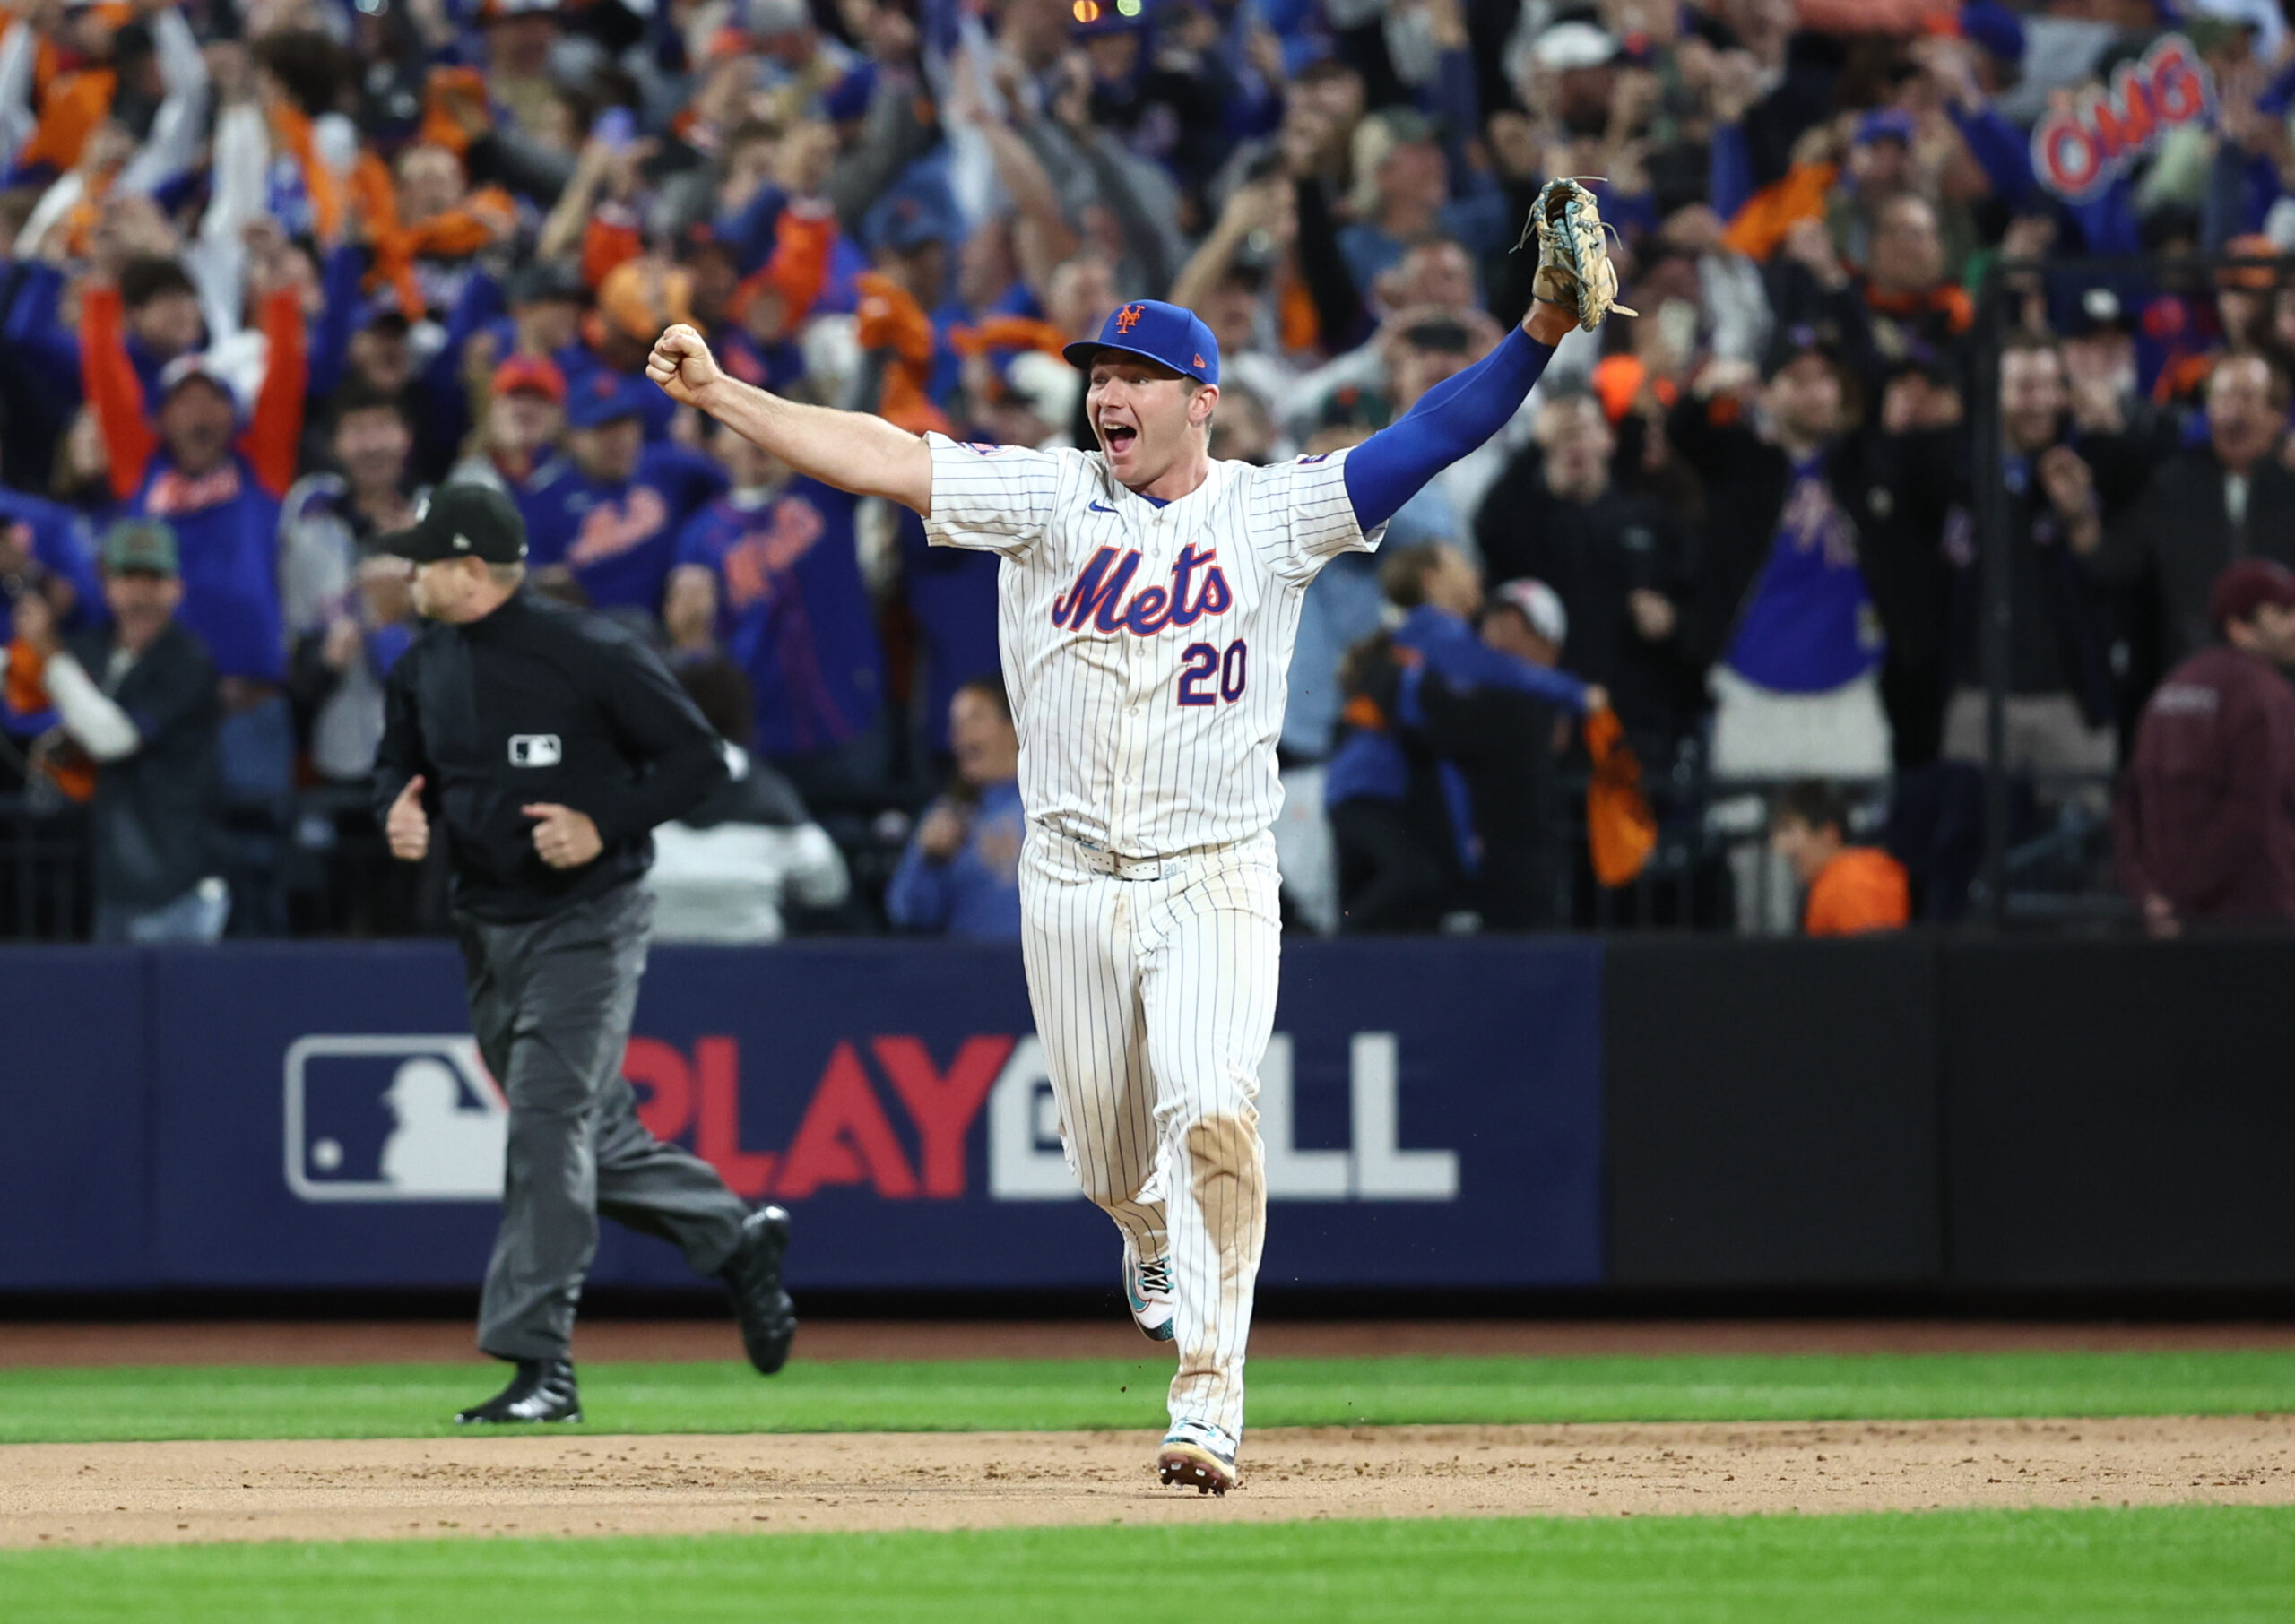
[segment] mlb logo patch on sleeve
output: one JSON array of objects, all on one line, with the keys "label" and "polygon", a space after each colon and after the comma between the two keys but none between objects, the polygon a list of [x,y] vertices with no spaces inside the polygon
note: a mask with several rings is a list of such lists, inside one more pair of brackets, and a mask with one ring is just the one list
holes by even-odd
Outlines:
[{"label": "mlb logo patch on sleeve", "polygon": [[559,735],[514,735],[508,739],[508,760],[513,766],[541,768],[557,765],[562,761],[562,745]]}]

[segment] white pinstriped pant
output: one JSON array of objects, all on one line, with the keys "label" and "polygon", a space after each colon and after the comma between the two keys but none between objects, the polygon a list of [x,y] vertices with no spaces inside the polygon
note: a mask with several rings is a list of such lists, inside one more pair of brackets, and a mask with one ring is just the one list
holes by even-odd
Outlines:
[{"label": "white pinstriped pant", "polygon": [[1171,1419],[1208,1421],[1242,1436],[1245,1347],[1265,1231],[1265,1179],[1255,1096],[1274,1016],[1280,950],[1277,871],[1272,836],[1125,868],[1158,877],[1126,879],[1095,868],[1090,851],[1039,825],[1030,825],[1020,869],[1024,960],[1037,1027],[1057,1102],[1066,1157],[1085,1194],[1108,1213],[1144,1259],[1170,1257],[1178,1366],[1169,1395]]}]

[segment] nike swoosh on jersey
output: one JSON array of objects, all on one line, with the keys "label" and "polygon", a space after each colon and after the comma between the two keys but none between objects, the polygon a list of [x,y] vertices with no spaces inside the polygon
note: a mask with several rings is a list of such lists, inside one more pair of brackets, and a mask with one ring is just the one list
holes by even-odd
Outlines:
[{"label": "nike swoosh on jersey", "polygon": [[1096,499],[1087,503],[1087,506],[1089,510],[1114,515],[1116,511]]}]

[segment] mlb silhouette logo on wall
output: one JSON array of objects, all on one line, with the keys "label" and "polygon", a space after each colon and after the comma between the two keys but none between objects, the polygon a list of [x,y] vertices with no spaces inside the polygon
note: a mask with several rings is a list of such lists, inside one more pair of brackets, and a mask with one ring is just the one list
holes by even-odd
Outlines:
[{"label": "mlb silhouette logo on wall", "polygon": [[2092,201],[2177,128],[2209,119],[2214,105],[2213,80],[2204,60],[2187,38],[2172,33],[2160,38],[2139,60],[2121,65],[2105,88],[2083,91],[2066,106],[2057,107],[2033,128],[2031,153],[2035,176],[2050,192],[2074,204]]},{"label": "mlb silhouette logo on wall", "polygon": [[501,1196],[508,1118],[506,1102],[468,1036],[330,1034],[302,1038],[289,1048],[285,1067],[285,1173],[293,1194],[307,1201],[497,1201]]}]

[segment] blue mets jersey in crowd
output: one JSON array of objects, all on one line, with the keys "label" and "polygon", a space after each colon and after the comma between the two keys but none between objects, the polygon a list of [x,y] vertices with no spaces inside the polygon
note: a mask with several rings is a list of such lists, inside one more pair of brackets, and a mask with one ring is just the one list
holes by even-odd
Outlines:
[{"label": "blue mets jersey in crowd", "polygon": [[998,562],[992,554],[929,546],[922,517],[904,507],[897,512],[906,600],[922,638],[925,739],[932,753],[947,751],[949,707],[957,688],[972,679],[1000,677],[998,635]]},{"label": "blue mets jersey in crowd", "polygon": [[205,475],[186,477],[163,453],[155,457],[128,510],[134,514],[165,520],[176,531],[185,596],[177,618],[204,643],[218,673],[278,684],[285,678],[285,636],[277,575],[278,536],[281,502],[264,487],[247,456],[237,452]]},{"label": "blue mets jersey in crowd", "polygon": [[647,445],[633,478],[623,481],[593,480],[570,462],[516,499],[528,528],[530,567],[568,566],[597,609],[631,607],[657,613],[677,551],[679,530],[694,513],[726,488],[726,478],[717,462],[673,441]]},{"label": "blue mets jersey in crowd", "polygon": [[1770,557],[1752,592],[1725,659],[1728,666],[1749,680],[1775,692],[1802,694],[1830,691],[1864,676],[1879,663],[1885,650],[1879,623],[1857,558],[1854,525],[1835,504],[1820,455],[1796,465],[1794,483],[1779,523]]},{"label": "blue mets jersey in crowd", "polygon": [[766,498],[725,497],[712,502],[686,525],[677,548],[677,562],[706,565],[717,574],[720,588],[720,637],[727,653],[747,672],[754,690],[758,748],[767,756],[800,756],[841,745],[875,721],[882,704],[883,676],[872,602],[859,569],[854,497],[799,478]]}]

